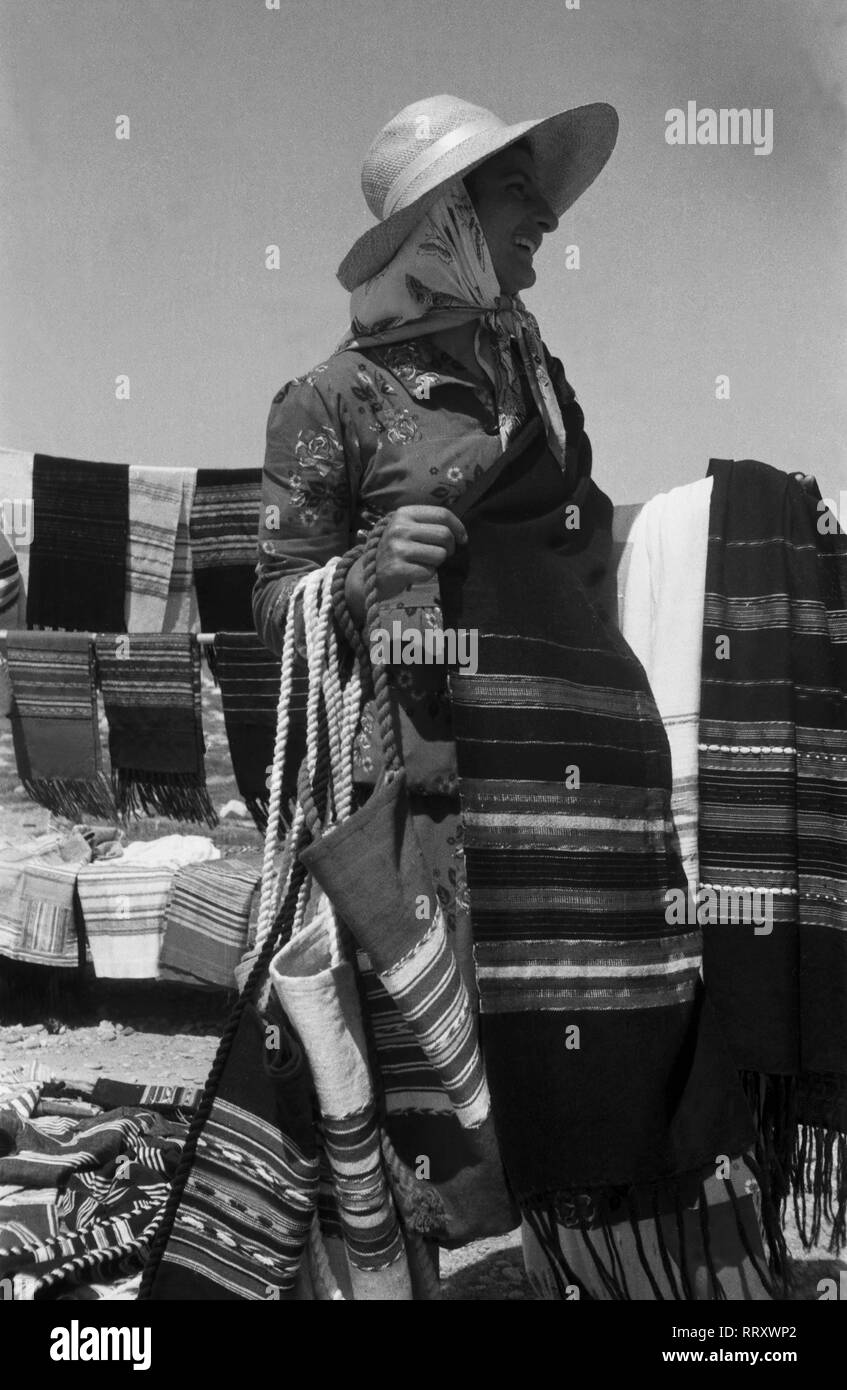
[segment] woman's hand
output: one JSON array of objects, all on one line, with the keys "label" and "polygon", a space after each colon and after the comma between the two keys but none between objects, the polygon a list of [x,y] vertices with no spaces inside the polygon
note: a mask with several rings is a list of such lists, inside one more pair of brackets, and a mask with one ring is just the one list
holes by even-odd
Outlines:
[{"label": "woman's hand", "polygon": [[[422,503],[399,507],[390,517],[380,539],[376,554],[376,573],[378,594],[381,599],[393,597],[413,583],[431,578],[440,565],[455,551],[456,544],[466,544],[467,534],[461,520],[447,508]],[[353,617],[360,626],[364,620],[364,577],[361,557],[351,568],[346,578],[345,593]]]}]

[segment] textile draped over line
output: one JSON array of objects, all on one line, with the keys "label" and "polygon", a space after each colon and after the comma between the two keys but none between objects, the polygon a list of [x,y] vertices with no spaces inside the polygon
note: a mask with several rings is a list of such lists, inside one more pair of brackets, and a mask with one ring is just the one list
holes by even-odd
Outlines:
[{"label": "textile draped over line", "polygon": [[[701,884],[759,893],[772,912],[772,930],[755,930],[750,924],[710,922],[704,933],[704,978],[736,1063],[745,1074],[774,1170],[793,1190],[800,1228],[807,1240],[817,1240],[823,1215],[833,1219],[832,1249],[842,1249],[847,1233],[847,862],[844,836],[847,823],[847,538],[821,510],[817,485],[802,487],[795,478],[758,461],[711,460],[709,470],[714,482],[710,514],[702,663],[699,851]],[[804,1184],[812,1188],[811,1210],[807,1215]]]},{"label": "textile draped over line", "polygon": [[697,837],[698,815],[698,743],[704,591],[712,478],[708,478],[656,495],[642,508],[628,534],[629,560],[620,613],[620,627],[625,639],[642,663],[668,735],[673,769],[672,813],[691,894],[696,895],[699,881]]},{"label": "textile draped over line", "polygon": [[87,634],[34,634],[11,632],[4,641],[14,697],[11,720],[19,776],[29,795],[56,813],[78,821],[88,815],[109,818],[115,814],[114,796],[108,776],[103,770],[97,714],[93,644]]},{"label": "textile draped over line", "polygon": [[30,553],[27,605],[27,626],[120,633],[126,630],[124,607],[129,516],[128,467],[34,454],[33,499],[35,526]]},{"label": "textile draped over line", "polygon": [[261,469],[201,469],[197,471],[196,487],[190,518],[191,550],[201,625],[204,631],[253,631],[251,600],[255,580],[256,538],[258,532],[261,488]]},{"label": "textile draped over line", "polygon": [[127,568],[126,625],[130,631],[163,632],[173,568],[177,529],[183,502],[183,482],[174,470],[132,465],[129,469],[129,530]]},{"label": "textile draped over line", "polygon": [[151,635],[133,634],[124,642],[108,636],[98,637],[95,644],[105,709],[109,724],[109,743],[113,780],[120,812],[143,809],[182,820],[204,820],[213,827],[218,821],[206,789],[202,721],[199,648],[194,634]]},{"label": "textile draped over line", "polygon": [[165,928],[159,965],[159,977],[180,980],[198,980],[232,989],[235,983],[234,970],[246,949],[251,903],[261,876],[263,854],[259,851],[247,851],[214,862],[182,868],[173,881],[165,918]]},{"label": "textile draped over line", "polygon": [[[273,756],[280,677],[280,662],[254,633],[217,632],[215,643],[215,672],[219,683],[226,730],[237,787],[258,827],[264,829],[267,819],[269,790],[268,775]],[[296,772],[305,750],[306,681],[300,660],[295,663],[293,706],[286,765],[292,771],[282,792],[284,807],[296,793]]]}]

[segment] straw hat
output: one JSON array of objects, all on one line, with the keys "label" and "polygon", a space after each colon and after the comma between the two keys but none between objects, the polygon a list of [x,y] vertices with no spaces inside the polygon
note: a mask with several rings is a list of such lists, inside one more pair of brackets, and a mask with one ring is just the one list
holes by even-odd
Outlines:
[{"label": "straw hat", "polygon": [[367,205],[379,222],[357,239],[336,273],[344,288],[351,291],[386,265],[447,182],[470,171],[501,150],[525,136],[533,153],[540,189],[558,217],[569,208],[597,177],[613,150],[619,126],[616,110],[605,102],[584,105],[553,116],[509,125],[487,109],[449,95],[439,95],[407,105],[379,132],[366,155],[362,171],[362,187]]}]

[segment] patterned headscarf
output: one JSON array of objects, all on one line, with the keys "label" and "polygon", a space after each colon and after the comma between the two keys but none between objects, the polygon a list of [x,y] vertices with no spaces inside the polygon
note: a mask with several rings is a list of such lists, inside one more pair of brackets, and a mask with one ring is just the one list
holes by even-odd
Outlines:
[{"label": "patterned headscarf", "polygon": [[479,318],[474,344],[476,358],[489,378],[492,374],[480,347],[485,332],[495,367],[494,384],[502,445],[504,450],[523,419],[522,395],[509,340],[516,339],[533,397],[545,425],[549,446],[564,471],[566,442],[561,409],[547,371],[537,321],[518,296],[502,295],[482,228],[461,178],[450,182],[384,269],[355,289],[351,299],[351,329],[335,351],[404,341]]}]

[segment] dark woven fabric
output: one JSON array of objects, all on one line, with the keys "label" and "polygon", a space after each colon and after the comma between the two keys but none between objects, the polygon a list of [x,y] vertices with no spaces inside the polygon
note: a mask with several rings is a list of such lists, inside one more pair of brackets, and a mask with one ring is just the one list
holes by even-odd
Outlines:
[{"label": "dark woven fabric", "polygon": [[313,1120],[311,1084],[303,1053],[277,1013],[277,1047],[271,1046],[265,1021],[252,1004],[246,1004],[211,1109],[198,1142],[197,1152],[150,1295],[153,1300],[292,1299],[310,1225],[317,1207],[319,1163]]},{"label": "dark woven fabric", "polygon": [[190,534],[193,569],[202,631],[253,632],[252,591],[255,583],[262,469],[199,469],[190,518]]},{"label": "dark woven fabric", "polygon": [[[612,1190],[655,1183],[685,1199],[684,1181],[720,1154],[740,1155],[754,1137],[750,1112],[699,981],[699,931],[666,921],[666,892],[686,884],[670,810],[671,770],[667,739],[643,669],[618,633],[602,618],[612,504],[585,475],[571,498],[566,494],[561,471],[536,432],[504,465],[492,487],[463,516],[470,540],[440,571],[445,626],[478,631],[478,672],[453,672],[451,683],[470,900],[481,1007],[481,1033],[494,1117],[507,1175],[524,1212],[551,1216],[551,1203],[575,1202],[588,1193],[587,1211],[601,1212]],[[579,505],[579,530],[567,530],[566,505]]]},{"label": "dark woven fabric", "polygon": [[122,633],[126,630],[124,610],[129,507],[128,466],[61,458],[35,454],[33,469],[34,534],[30,552],[27,603],[27,626]]},{"label": "dark woven fabric", "polygon": [[[267,822],[269,789],[269,771],[272,764],[276,730],[280,680],[280,658],[271,653],[254,633],[218,632],[214,644],[214,667],[219,685],[232,764],[238,789],[258,827],[264,831]],[[282,805],[285,822],[289,820],[287,808],[297,792],[296,774],[305,752],[307,680],[302,663],[298,658],[295,663],[289,731],[285,764],[287,772],[282,791]]]},{"label": "dark woven fabric", "polygon": [[760,928],[741,921],[709,921],[704,934],[704,978],[738,1068],[744,1072],[773,1170],[794,1193],[801,1229],[809,1242],[819,1239],[823,1217],[833,1220],[832,1249],[844,1247],[847,1224],[847,851],[847,539],[824,508],[816,486],[803,487],[795,478],[759,461],[711,460],[709,471],[713,477],[704,617],[699,777],[700,797],[699,847],[702,888],[723,886],[758,894]]},{"label": "dark woven fabric", "polygon": [[126,1273],[140,1269],[144,1249],[160,1216],[188,1129],[185,1123],[143,1110],[120,1108],[86,1119],[63,1118],[23,1119],[14,1125],[7,1115],[3,1126],[13,1140],[13,1150],[0,1159],[0,1184],[34,1189],[58,1187],[58,1234],[36,1243],[0,1247],[0,1283],[23,1273],[37,1281],[36,1297],[54,1297],[61,1287],[86,1280],[113,1276],[120,1265]]},{"label": "dark woven fabric", "polygon": [[93,644],[87,634],[10,633],[3,644],[14,694],[11,722],[18,774],[29,795],[56,813],[78,821],[87,815],[110,818],[116,809],[110,781],[103,769],[98,725]]},{"label": "dark woven fabric", "polygon": [[213,827],[218,821],[206,790],[202,720],[199,648],[194,634],[154,635],[134,634],[123,639],[98,637],[95,644],[98,668],[108,725],[112,773],[119,809],[164,815],[181,820],[204,820]]}]

